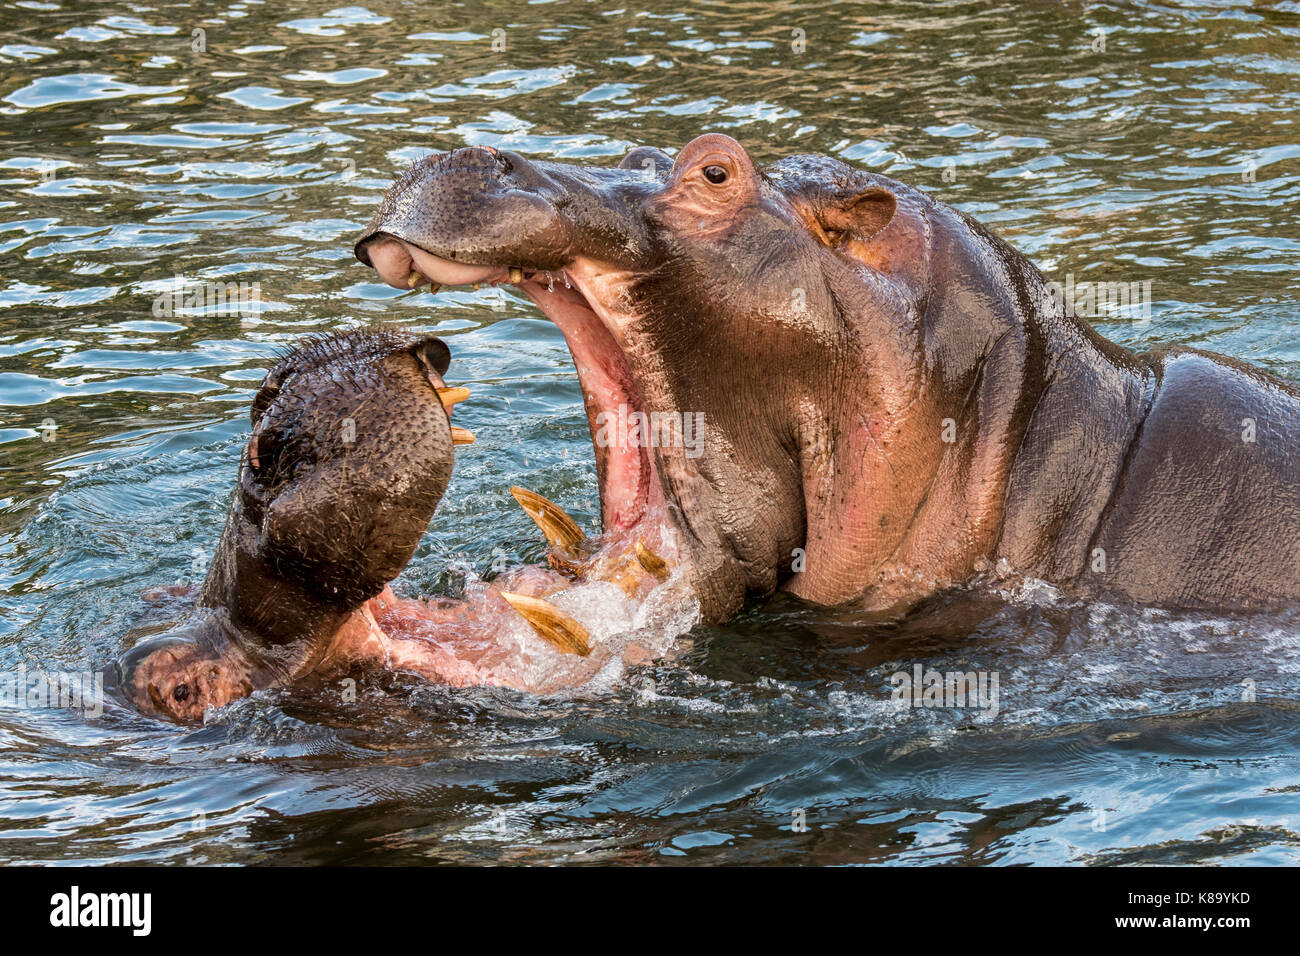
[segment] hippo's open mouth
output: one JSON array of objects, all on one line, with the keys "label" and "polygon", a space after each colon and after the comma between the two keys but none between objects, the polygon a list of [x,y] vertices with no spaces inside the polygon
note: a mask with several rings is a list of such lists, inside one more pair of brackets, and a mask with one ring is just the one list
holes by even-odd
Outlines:
[{"label": "hippo's open mouth", "polygon": [[[616,338],[620,318],[602,303],[616,298],[609,295],[609,285],[619,277],[580,256],[558,269],[538,269],[517,265],[480,265],[446,259],[386,233],[378,233],[360,251],[388,284],[401,289],[482,284],[512,284],[526,294],[563,333],[577,369],[593,442],[601,498],[603,523],[606,531],[625,531],[636,527],[664,499],[648,441],[629,439],[627,426],[616,427],[646,409],[623,347]],[[619,436],[614,440],[603,440],[609,433]]]}]

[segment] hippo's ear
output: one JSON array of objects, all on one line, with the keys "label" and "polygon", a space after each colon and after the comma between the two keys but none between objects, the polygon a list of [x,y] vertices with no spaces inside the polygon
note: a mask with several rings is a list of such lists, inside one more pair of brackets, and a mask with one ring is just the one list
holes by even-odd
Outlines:
[{"label": "hippo's ear", "polygon": [[674,164],[672,158],[659,149],[647,146],[633,148],[618,164],[618,168],[627,170],[640,171],[650,180],[663,179],[671,172]]},{"label": "hippo's ear", "polygon": [[813,215],[829,244],[835,246],[847,241],[856,240],[861,242],[868,240],[893,220],[897,207],[897,201],[890,192],[877,186],[871,186],[856,192],[820,197],[813,209]]},{"label": "hippo's ear", "polygon": [[434,336],[425,336],[411,346],[412,353],[427,370],[434,372],[440,377],[446,374],[451,360],[451,354],[448,346],[440,339]]}]

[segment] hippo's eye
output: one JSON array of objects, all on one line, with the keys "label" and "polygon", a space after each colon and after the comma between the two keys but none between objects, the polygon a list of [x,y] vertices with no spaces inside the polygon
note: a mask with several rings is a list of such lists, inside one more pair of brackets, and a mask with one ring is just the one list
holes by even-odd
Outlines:
[{"label": "hippo's eye", "polygon": [[703,173],[706,179],[712,184],[719,185],[725,182],[728,177],[728,173],[726,169],[719,165],[710,165],[704,168]]},{"label": "hippo's eye", "polygon": [[190,689],[188,684],[184,683],[177,684],[172,693],[173,699],[179,703],[186,701],[190,695]]}]

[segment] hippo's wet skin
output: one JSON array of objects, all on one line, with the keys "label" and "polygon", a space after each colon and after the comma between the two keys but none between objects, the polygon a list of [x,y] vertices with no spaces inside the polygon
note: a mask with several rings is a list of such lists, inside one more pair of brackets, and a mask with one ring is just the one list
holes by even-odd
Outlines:
[{"label": "hippo's wet skin", "polygon": [[454,437],[450,424],[444,403],[464,390],[443,388],[450,353],[440,339],[404,333],[357,331],[312,340],[280,361],[266,376],[251,408],[252,435],[240,466],[238,485],[223,534],[193,612],[184,623],[133,648],[120,662],[122,692],[142,711],[175,720],[199,720],[205,711],[261,688],[287,683],[329,662],[342,662],[385,650],[363,604],[378,596],[407,563],[427,525],[451,475]]},{"label": "hippo's wet skin", "polygon": [[395,287],[509,281],[529,296],[561,329],[573,354],[595,438],[603,415],[703,413],[702,454],[689,454],[685,443],[595,442],[605,528],[673,539],[688,561],[708,621],[729,617],[746,597],[784,589],[819,605],[853,604],[894,616],[941,587],[966,583],[997,564],[1089,594],[1181,606],[1239,606],[1293,602],[1300,597],[1300,396],[1294,387],[1225,358],[1185,349],[1134,356],[1067,314],[1033,265],[969,218],[907,186],[821,156],[790,157],[760,170],[736,141],[706,134],[671,158],[656,149],[634,149],[616,169],[530,161],[514,153],[472,147],[422,160],[394,185],[356,247],[356,255]]}]

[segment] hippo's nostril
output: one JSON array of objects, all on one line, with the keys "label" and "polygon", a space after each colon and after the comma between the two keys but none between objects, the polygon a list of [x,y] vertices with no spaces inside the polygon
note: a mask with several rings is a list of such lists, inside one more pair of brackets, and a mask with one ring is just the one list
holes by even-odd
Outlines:
[{"label": "hippo's nostril", "polygon": [[190,689],[187,683],[180,683],[174,689],[172,695],[174,700],[178,702],[184,702],[190,697]]},{"label": "hippo's nostril", "polygon": [[280,435],[272,429],[263,427],[260,422],[258,427],[254,432],[245,448],[246,461],[254,479],[264,485],[276,475],[281,464],[283,446]]},{"label": "hippo's nostril", "polygon": [[268,373],[254,398],[250,408],[250,419],[253,424],[263,415],[280,392],[281,388],[279,381],[273,380],[273,375]]}]

